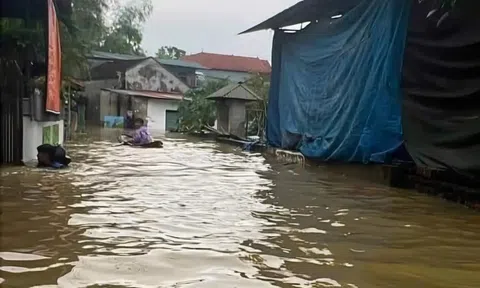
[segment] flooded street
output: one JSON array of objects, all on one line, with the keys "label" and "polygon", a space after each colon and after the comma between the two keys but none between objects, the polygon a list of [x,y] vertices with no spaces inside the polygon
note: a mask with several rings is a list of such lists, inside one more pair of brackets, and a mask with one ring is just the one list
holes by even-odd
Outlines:
[{"label": "flooded street", "polygon": [[457,205],[413,192],[364,183],[330,172],[324,168],[308,169],[280,164],[259,154],[250,154],[222,144],[173,138],[165,140],[165,149],[137,149],[129,147],[115,147],[109,141],[72,144],[67,148],[74,162],[70,169],[59,171],[50,171],[27,167],[2,169],[1,179],[1,207],[0,286],[5,287],[327,287],[363,288],[378,287],[467,288],[480,287],[480,214]]}]

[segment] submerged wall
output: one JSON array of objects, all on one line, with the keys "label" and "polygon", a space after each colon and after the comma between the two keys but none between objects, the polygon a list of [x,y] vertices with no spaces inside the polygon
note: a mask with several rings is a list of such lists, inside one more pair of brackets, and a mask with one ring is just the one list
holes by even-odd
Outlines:
[{"label": "submerged wall", "polygon": [[64,142],[64,120],[57,121],[43,122],[38,122],[33,120],[29,117],[23,117],[23,155],[22,162],[30,162],[36,160],[37,156],[37,151],[36,149],[39,145],[44,144],[44,141],[51,144],[58,144],[62,145]]},{"label": "submerged wall", "polygon": [[166,115],[167,111],[177,111],[179,106],[179,101],[166,100],[149,98],[148,100],[147,115],[149,119],[148,126],[153,136],[166,133],[166,120],[167,122]]},{"label": "submerged wall", "polygon": [[239,137],[246,138],[246,102],[243,100],[232,99],[228,99],[227,104],[229,107],[229,114],[228,118],[229,124],[229,133]]},{"label": "submerged wall", "polygon": [[403,79],[402,84],[404,89],[403,110],[403,125],[407,149],[418,167],[454,171],[480,180],[480,105],[478,100],[480,93],[480,1],[476,0],[458,0],[449,15],[438,25],[440,18],[446,11],[442,9],[428,18],[424,17],[431,11],[431,3],[414,1],[410,21],[403,70]]}]

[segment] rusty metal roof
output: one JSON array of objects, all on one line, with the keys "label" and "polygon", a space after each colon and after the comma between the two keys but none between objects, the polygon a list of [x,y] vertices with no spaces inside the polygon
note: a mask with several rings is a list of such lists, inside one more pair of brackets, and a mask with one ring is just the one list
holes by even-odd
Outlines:
[{"label": "rusty metal roof", "polygon": [[153,91],[141,90],[129,90],[117,89],[103,88],[102,90],[122,95],[133,96],[137,96],[142,97],[159,99],[168,100],[175,100],[180,101],[184,100],[191,101],[191,99],[189,98],[184,97],[184,95],[179,93],[157,92]]}]

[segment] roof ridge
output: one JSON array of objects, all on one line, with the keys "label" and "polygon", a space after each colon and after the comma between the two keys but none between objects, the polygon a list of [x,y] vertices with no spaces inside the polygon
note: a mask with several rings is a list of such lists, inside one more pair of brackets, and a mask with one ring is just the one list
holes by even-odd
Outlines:
[{"label": "roof ridge", "polygon": [[186,57],[193,56],[202,54],[207,55],[212,55],[221,56],[232,57],[247,58],[256,60],[267,61],[268,63],[268,60],[260,58],[257,56],[248,56],[229,54],[218,53],[206,52],[201,52],[197,53],[183,56]]}]

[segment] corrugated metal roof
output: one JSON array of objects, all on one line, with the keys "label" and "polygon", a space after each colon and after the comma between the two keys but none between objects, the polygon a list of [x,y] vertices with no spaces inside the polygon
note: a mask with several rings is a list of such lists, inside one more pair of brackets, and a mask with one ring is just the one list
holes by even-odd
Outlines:
[{"label": "corrugated metal roof", "polygon": [[[92,51],[89,56],[90,58],[110,60],[135,60],[148,58],[142,56],[113,53],[106,52],[100,51]],[[198,63],[190,61],[170,59],[161,59],[155,58],[158,62],[165,65],[190,68],[197,69],[209,69],[203,66]]]},{"label": "corrugated metal roof", "polygon": [[161,64],[166,65],[173,66],[190,68],[197,69],[208,69],[208,68],[201,65],[199,63],[181,60],[169,59],[157,59]]},{"label": "corrugated metal roof", "polygon": [[216,54],[212,53],[206,53],[202,52],[200,53],[186,56],[181,59],[184,60],[198,63],[208,68],[218,70],[232,71],[254,73],[263,73],[267,74],[271,73],[271,65],[267,60],[263,60],[258,58],[241,56],[229,55]]},{"label": "corrugated metal roof", "polygon": [[147,58],[140,59],[128,60],[115,60],[104,63],[94,67],[91,69],[90,74],[91,80],[115,79],[118,78],[117,72],[125,73],[127,69],[128,69],[146,60]]},{"label": "corrugated metal roof", "polygon": [[122,54],[105,52],[101,51],[92,51],[89,56],[91,58],[95,58],[113,60],[135,60],[147,58],[148,57],[143,56],[133,55]]},{"label": "corrugated metal roof", "polygon": [[359,4],[361,0],[304,0],[296,4],[272,17],[253,27],[240,33],[241,34],[249,33],[262,30],[272,29],[276,29],[297,24],[329,18],[336,15],[344,14]]},{"label": "corrugated metal roof", "polygon": [[186,100],[192,100],[183,96],[185,95],[175,93],[161,92],[149,91],[125,90],[121,89],[117,89],[103,88],[102,90],[123,95],[134,96],[138,96],[143,97],[160,99],[169,100],[175,100],[179,101]]},{"label": "corrugated metal roof", "polygon": [[235,84],[230,84],[226,86],[212,94],[206,97],[209,99],[235,99],[249,101],[257,101],[262,100],[258,96],[245,85],[242,83],[233,83]]}]

